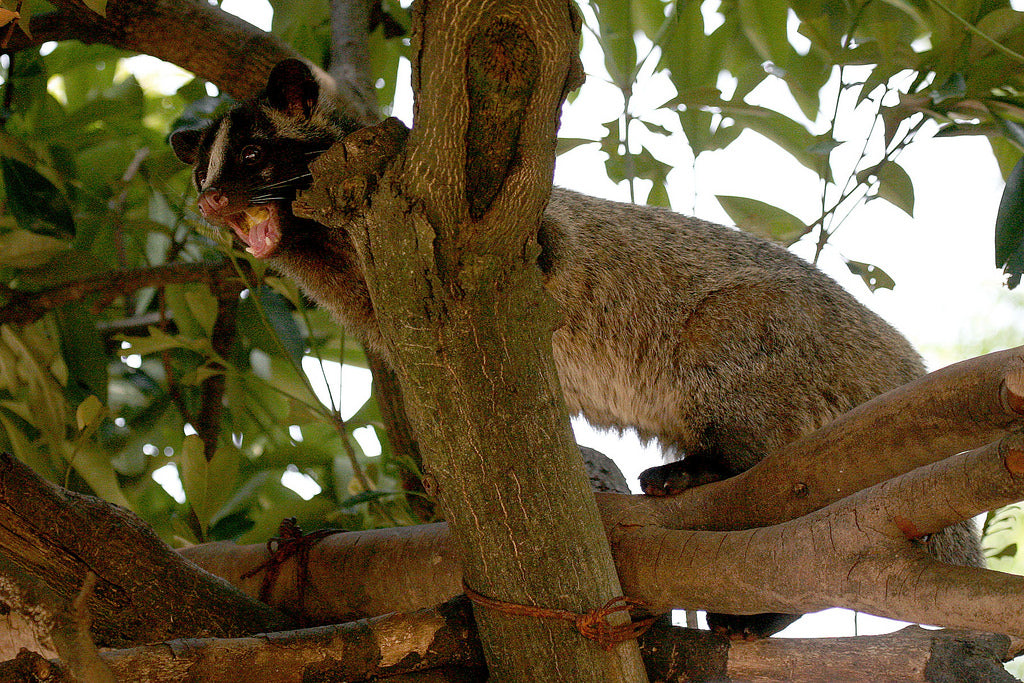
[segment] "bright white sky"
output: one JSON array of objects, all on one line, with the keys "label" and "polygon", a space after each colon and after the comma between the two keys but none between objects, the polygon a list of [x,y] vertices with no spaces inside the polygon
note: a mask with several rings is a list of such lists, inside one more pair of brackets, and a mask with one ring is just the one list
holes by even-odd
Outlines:
[{"label": "bright white sky", "polygon": [[[1003,183],[984,139],[922,139],[898,160],[915,181],[916,215],[912,218],[882,200],[857,209],[825,251],[819,266],[908,336],[935,369],[957,359],[947,349],[1004,327],[1016,328],[1017,343],[1024,343],[1019,293],[1006,294],[1000,273],[993,266],[993,225]],[[656,155],[676,168],[669,176],[669,193],[674,209],[726,224],[731,222],[715,201],[714,194],[742,195],[773,203],[810,222],[817,216],[819,186],[810,174],[763,138],[746,132],[727,150],[702,156],[695,168],[685,139],[681,134],[653,145]],[[622,96],[604,74],[600,55],[591,36],[585,34],[583,55],[589,81],[576,100],[564,108],[561,135],[598,139],[605,134],[601,125],[621,115]],[[611,184],[601,169],[605,158],[596,144],[580,147],[560,157],[556,171],[556,184],[603,197],[628,201],[628,188]],[[614,456],[633,485],[639,472],[660,460],[655,449],[643,450],[633,437],[620,440],[592,432],[580,419],[573,422],[579,440]],[[786,631],[786,635],[822,635],[824,629],[840,634],[849,631],[853,618],[849,612],[831,610],[806,617]],[[859,277],[848,271],[840,256],[878,265],[897,281],[895,290],[870,293]],[[667,100],[675,92],[657,77],[636,88],[632,107],[638,114]],[[224,0],[223,7],[268,30],[272,13],[265,0]],[[768,82],[755,92],[753,103],[769,105],[795,117],[798,111],[779,84]],[[891,631],[890,622],[861,614],[857,622],[861,633]],[[862,119],[838,132],[859,148],[869,124]],[[411,124],[411,96],[406,86],[405,95],[399,97],[394,114]],[[807,258],[814,254],[812,242],[798,244],[793,250]],[[357,372],[345,377],[346,394],[358,383]],[[671,116],[656,120],[671,130],[679,131]],[[361,403],[366,393],[360,388],[352,403]],[[409,83],[407,63],[399,81]]]}]

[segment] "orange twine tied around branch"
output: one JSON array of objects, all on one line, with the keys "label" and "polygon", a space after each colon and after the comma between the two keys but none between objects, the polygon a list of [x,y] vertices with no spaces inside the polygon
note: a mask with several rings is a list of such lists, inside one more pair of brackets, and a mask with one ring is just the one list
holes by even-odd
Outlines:
[{"label": "orange twine tied around branch", "polygon": [[261,583],[259,599],[269,604],[272,591],[285,561],[297,555],[296,586],[297,597],[295,603],[301,607],[304,603],[306,588],[309,582],[308,571],[309,554],[312,547],[328,536],[345,532],[340,529],[323,529],[305,534],[297,524],[296,517],[283,519],[279,526],[279,536],[269,539],[266,544],[269,555],[268,559],[259,565],[242,574],[241,579],[250,578],[265,570]]},{"label": "orange twine tied around branch", "polygon": [[465,593],[475,604],[507,614],[562,620],[572,623],[583,636],[594,641],[605,651],[612,649],[617,644],[640,637],[651,627],[657,617],[647,617],[639,620],[612,626],[608,621],[608,617],[617,612],[628,612],[631,607],[645,607],[645,602],[622,596],[611,599],[601,607],[582,614],[567,610],[538,607],[507,602],[488,597],[475,591],[463,579],[463,588]]}]

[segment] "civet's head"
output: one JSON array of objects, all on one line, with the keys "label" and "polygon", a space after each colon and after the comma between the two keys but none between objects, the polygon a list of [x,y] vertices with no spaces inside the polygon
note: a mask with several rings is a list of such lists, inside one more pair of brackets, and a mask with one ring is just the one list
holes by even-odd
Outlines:
[{"label": "civet's head", "polygon": [[235,107],[203,128],[178,130],[169,137],[175,155],[182,161],[193,166],[193,180],[199,193],[198,206],[204,217],[216,225],[230,228],[250,253],[259,258],[271,257],[281,244],[283,226],[291,216],[290,204],[298,189],[308,186],[310,180],[309,163],[338,140],[359,127],[337,114],[330,84],[320,82],[309,67],[299,60],[289,59],[280,63],[272,70],[266,88],[254,99]]}]

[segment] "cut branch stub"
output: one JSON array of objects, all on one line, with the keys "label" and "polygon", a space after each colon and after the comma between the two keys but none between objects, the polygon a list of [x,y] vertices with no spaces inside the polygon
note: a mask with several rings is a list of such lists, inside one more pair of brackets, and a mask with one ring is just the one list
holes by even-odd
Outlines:
[{"label": "cut branch stub", "polygon": [[365,207],[368,198],[376,188],[377,182],[387,166],[404,147],[409,131],[398,119],[391,117],[378,124],[357,130],[335,144],[310,165],[314,180],[308,189],[300,193],[292,207],[295,215],[323,223],[345,226],[354,215]]}]

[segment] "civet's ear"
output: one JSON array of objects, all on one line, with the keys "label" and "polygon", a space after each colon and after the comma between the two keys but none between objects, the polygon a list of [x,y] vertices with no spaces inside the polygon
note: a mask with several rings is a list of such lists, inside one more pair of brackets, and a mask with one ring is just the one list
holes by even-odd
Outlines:
[{"label": "civet's ear", "polygon": [[169,141],[175,156],[181,161],[189,165],[194,165],[197,161],[199,145],[204,131],[204,128],[187,128],[175,131],[171,134]]},{"label": "civet's ear", "polygon": [[308,65],[297,59],[287,59],[277,64],[271,72],[265,92],[266,100],[271,107],[293,118],[309,118],[316,107],[320,93],[320,87]]}]

